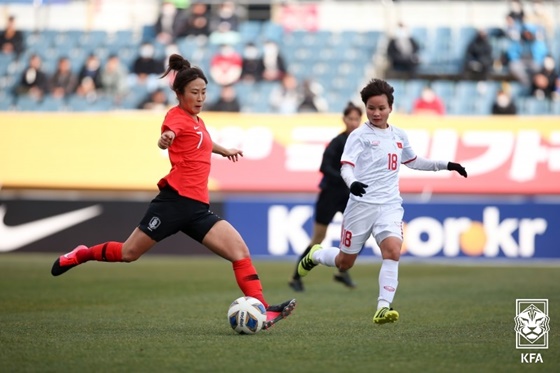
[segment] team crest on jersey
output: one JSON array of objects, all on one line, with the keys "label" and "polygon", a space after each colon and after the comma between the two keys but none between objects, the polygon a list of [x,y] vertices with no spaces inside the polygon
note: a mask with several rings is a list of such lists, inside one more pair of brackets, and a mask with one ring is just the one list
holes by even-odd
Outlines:
[{"label": "team crest on jersey", "polygon": [[161,222],[161,220],[157,217],[152,217],[148,225],[148,229],[151,231],[155,230],[156,229],[160,226]]},{"label": "team crest on jersey", "polygon": [[401,149],[403,148],[403,146],[402,142],[398,142],[396,143],[398,148]]}]

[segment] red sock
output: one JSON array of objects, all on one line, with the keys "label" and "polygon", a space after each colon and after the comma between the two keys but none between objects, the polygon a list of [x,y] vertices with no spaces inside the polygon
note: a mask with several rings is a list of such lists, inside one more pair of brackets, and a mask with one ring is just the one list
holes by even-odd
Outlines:
[{"label": "red sock", "polygon": [[111,262],[118,262],[122,261],[122,249],[123,243],[110,241],[102,244],[96,245],[84,250],[80,250],[75,254],[80,264],[90,260],[102,261]]},{"label": "red sock", "polygon": [[261,301],[266,309],[268,305],[264,299],[261,282],[255,268],[254,267],[250,258],[246,258],[244,259],[238,260],[232,263],[234,272],[239,288],[241,289],[245,296],[253,297]]}]

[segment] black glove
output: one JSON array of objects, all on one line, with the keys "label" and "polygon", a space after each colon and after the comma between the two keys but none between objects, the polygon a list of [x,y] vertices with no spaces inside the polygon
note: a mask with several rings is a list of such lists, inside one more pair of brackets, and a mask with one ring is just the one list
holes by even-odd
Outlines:
[{"label": "black glove", "polygon": [[467,173],[465,169],[461,164],[452,162],[448,162],[447,169],[450,170],[456,171],[461,175],[466,178],[467,177]]},{"label": "black glove", "polygon": [[366,193],[365,188],[367,188],[369,186],[365,184],[358,181],[356,181],[352,183],[350,187],[350,192],[354,195],[361,197],[362,196]]}]

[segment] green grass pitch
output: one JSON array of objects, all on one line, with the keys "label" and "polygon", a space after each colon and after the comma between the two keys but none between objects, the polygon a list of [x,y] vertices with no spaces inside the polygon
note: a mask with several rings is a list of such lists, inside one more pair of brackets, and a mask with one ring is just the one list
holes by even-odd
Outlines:
[{"label": "green grass pitch", "polygon": [[[402,317],[396,324],[374,325],[372,319],[376,302],[379,261],[358,262],[351,272],[359,287],[350,291],[332,280],[333,269],[318,266],[305,280],[306,292],[296,294],[286,285],[296,263],[289,261],[254,261],[260,275],[268,302],[277,303],[295,297],[299,303],[293,315],[270,330],[251,336],[237,335],[228,325],[226,314],[230,302],[242,295],[236,285],[230,263],[218,258],[178,257],[149,255],[133,264],[89,262],[57,278],[50,276],[50,268],[56,254],[0,254],[0,372],[284,372],[288,373],[311,372],[511,372],[542,371],[557,372],[560,365],[560,265],[532,266],[424,264],[401,261],[399,286],[394,305]],[[548,299],[550,321],[549,350],[516,350],[514,327],[516,298]],[[521,353],[540,352],[543,363],[521,363]]]}]

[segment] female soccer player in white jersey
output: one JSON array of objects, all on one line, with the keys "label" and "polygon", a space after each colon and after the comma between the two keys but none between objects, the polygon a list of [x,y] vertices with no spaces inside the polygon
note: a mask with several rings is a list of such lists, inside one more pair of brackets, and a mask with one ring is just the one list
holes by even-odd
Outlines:
[{"label": "female soccer player in white jersey", "polygon": [[398,173],[401,163],[413,169],[428,171],[452,170],[467,178],[467,173],[464,167],[457,163],[444,161],[436,161],[418,157],[411,147],[407,135],[403,130],[388,124],[388,120],[394,102],[393,87],[383,80],[373,79],[359,92],[366,108],[367,122],[351,133],[345,145],[341,161],[341,175],[350,189],[351,195],[343,215],[340,248],[324,248],[316,244],[298,264],[298,271],[301,277],[307,275],[312,268],[320,264],[346,271],[352,267],[361,249],[372,234],[380,248],[383,260],[379,275],[379,293],[377,310],[373,318],[373,323],[380,324],[398,321],[399,313],[391,307],[398,284],[398,266],[403,238],[402,231],[403,210],[399,187]]}]

